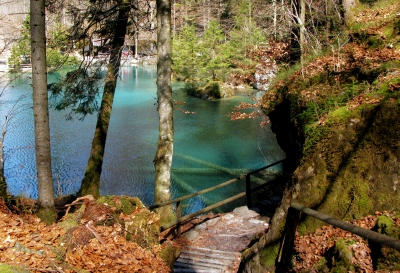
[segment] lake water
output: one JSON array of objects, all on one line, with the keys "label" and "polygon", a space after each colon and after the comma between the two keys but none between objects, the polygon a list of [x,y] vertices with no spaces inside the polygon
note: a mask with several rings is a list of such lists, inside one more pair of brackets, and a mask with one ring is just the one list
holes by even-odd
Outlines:
[{"label": "lake water", "polygon": [[[269,126],[260,127],[261,118],[231,121],[227,114],[233,111],[233,107],[243,101],[248,101],[250,97],[246,94],[224,99],[207,101],[186,95],[178,84],[174,88],[174,100],[186,102],[177,108],[197,113],[188,115],[174,110],[175,135],[172,180],[172,191],[174,198],[215,185],[284,158],[284,154],[279,147]],[[158,132],[158,117],[156,101],[156,71],[154,66],[138,66],[136,67],[123,67],[120,72],[120,78],[117,87],[106,146],[101,184],[101,194],[111,194],[137,196],[147,205],[152,204],[153,198],[154,167],[152,162],[156,151]],[[12,83],[1,95],[0,115],[2,124],[6,114],[18,98],[24,96],[18,104],[18,113],[11,119],[5,138],[5,174],[10,194],[37,198],[37,186],[34,147],[34,130],[32,108],[32,91],[28,74]],[[57,195],[75,193],[79,189],[85,170],[90,150],[96,122],[96,115],[87,116],[82,122],[77,118],[72,121],[65,120],[66,112],[50,111],[52,162],[55,191]],[[198,209],[212,202],[244,190],[244,182],[212,194],[196,198],[186,205],[186,210]],[[49,75],[49,81],[55,81],[55,75]],[[279,171],[280,165],[273,170]]]}]

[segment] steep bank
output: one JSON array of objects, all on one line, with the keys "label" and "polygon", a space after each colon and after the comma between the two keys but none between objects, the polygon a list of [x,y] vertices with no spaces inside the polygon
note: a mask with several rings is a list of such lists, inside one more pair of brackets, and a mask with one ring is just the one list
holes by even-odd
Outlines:
[{"label": "steep bank", "polygon": [[[285,171],[293,174],[287,185],[283,199],[273,218],[269,231],[261,240],[243,254],[242,272],[262,272],[273,269],[288,208],[291,202],[296,202],[343,220],[350,221],[373,213],[378,210],[394,211],[400,208],[398,193],[400,170],[399,166],[400,156],[399,132],[400,126],[400,18],[399,14],[400,4],[395,2],[386,2],[384,6],[365,8],[352,19],[352,26],[348,33],[349,43],[339,49],[332,48],[333,53],[318,57],[287,74],[284,80],[279,81],[265,98],[265,105],[280,144],[290,159]],[[299,234],[308,234],[324,224],[320,221],[303,218],[299,228]]]}]

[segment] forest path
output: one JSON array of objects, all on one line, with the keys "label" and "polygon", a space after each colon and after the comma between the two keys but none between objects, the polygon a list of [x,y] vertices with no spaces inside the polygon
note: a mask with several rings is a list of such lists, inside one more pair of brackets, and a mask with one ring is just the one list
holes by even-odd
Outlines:
[{"label": "forest path", "polygon": [[183,243],[180,243],[181,249],[181,253],[174,265],[174,272],[196,273],[237,272],[240,262],[242,253],[251,243],[256,238],[258,238],[265,233],[269,225],[269,218],[260,216],[260,214],[244,206],[236,209],[229,213],[216,215],[214,218],[203,221],[199,224],[193,226],[182,233]]}]

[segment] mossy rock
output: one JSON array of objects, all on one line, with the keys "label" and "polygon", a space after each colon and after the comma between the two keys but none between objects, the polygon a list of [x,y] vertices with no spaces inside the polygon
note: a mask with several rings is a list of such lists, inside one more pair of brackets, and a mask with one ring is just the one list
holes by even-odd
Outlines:
[{"label": "mossy rock", "polygon": [[68,214],[65,216],[64,216],[63,220],[57,223],[57,225],[61,227],[66,231],[74,227],[78,226],[78,221],[76,220],[81,218],[82,217],[77,218],[75,213],[73,214]]},{"label": "mossy rock", "polygon": [[103,196],[97,199],[96,202],[98,204],[103,204],[113,208],[114,212],[115,213],[119,213],[130,214],[136,209],[145,207],[138,197],[134,197],[124,196],[120,196],[106,195],[108,196]]},{"label": "mossy rock", "polygon": [[[339,273],[341,272],[345,273],[350,272],[355,272],[354,266],[351,262],[353,257],[353,253],[349,250],[348,246],[345,241],[346,240],[341,239],[341,240],[336,241],[334,246],[329,249],[325,255],[326,262],[326,266],[330,269],[329,272],[335,272]],[[323,265],[323,260],[319,265],[320,269]],[[326,269],[321,270],[324,272]]]},{"label": "mossy rock", "polygon": [[318,272],[329,272],[329,269],[327,265],[328,262],[325,257],[321,257],[323,258],[319,259],[317,263],[314,267],[314,269]]},{"label": "mossy rock", "polygon": [[142,247],[148,249],[152,249],[154,246],[159,245],[160,225],[160,217],[156,212],[151,212],[145,208],[137,210],[132,214],[127,216],[124,223],[125,227],[125,235],[127,240],[133,241]]},{"label": "mossy rock", "polygon": [[175,261],[179,256],[181,252],[182,251],[178,248],[173,246],[168,246],[166,247],[160,251],[159,256],[168,264],[171,269],[172,270],[173,270]]},{"label": "mossy rock", "polygon": [[117,222],[124,226],[124,220],[120,217],[125,215],[129,215],[140,209],[145,207],[138,197],[134,197],[108,195],[110,196],[103,196],[97,199],[95,203],[92,203],[86,206],[81,217],[89,221],[91,220],[97,225],[105,225],[110,226]]},{"label": "mossy rock", "polygon": [[222,91],[221,87],[221,83],[216,81],[209,81],[211,82],[207,82],[204,86],[199,87],[198,85],[194,84],[189,84],[191,83],[186,84],[185,88],[184,88],[187,94],[190,95],[200,98],[205,99],[219,99],[222,97],[226,97],[228,92]]},{"label": "mossy rock", "polygon": [[[387,246],[381,245],[374,243],[370,242],[371,254],[373,262],[374,268],[378,270],[396,271],[400,270],[400,252]],[[400,228],[394,221],[390,216],[382,215],[378,217],[375,227],[374,226],[373,230],[396,239],[400,239]]]},{"label": "mossy rock", "polygon": [[223,84],[221,87],[221,91],[220,91],[222,99],[223,98],[225,98],[234,96],[236,92],[236,88],[233,86],[227,84]]},{"label": "mossy rock", "polygon": [[278,255],[279,250],[280,246],[280,243],[276,243],[268,246],[264,249],[262,251],[260,254],[260,261],[263,266],[267,268],[273,268],[275,265],[275,259]]},{"label": "mossy rock", "polygon": [[86,221],[92,221],[94,225],[102,225],[111,226],[118,222],[123,227],[125,227],[126,233],[125,235],[127,239],[137,242],[141,246],[145,248],[150,248],[159,243],[159,237],[160,227],[158,214],[149,212],[137,197],[119,196],[103,196],[95,201],[84,202],[79,209],[64,216],[63,220],[57,224],[64,228],[67,232],[63,239],[64,242],[67,246],[73,244],[86,244],[89,239],[93,237],[91,233],[84,227],[79,225],[82,220]]},{"label": "mossy rock", "polygon": [[202,89],[202,94],[204,95],[202,96],[207,95],[208,98],[214,98],[218,99],[222,97],[221,92],[220,84],[217,82],[212,81],[212,82],[207,83]]}]

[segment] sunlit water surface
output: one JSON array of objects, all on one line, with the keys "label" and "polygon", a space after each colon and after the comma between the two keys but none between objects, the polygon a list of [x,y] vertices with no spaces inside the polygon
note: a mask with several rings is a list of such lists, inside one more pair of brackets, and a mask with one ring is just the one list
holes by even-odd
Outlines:
[{"label": "sunlit water surface", "polygon": [[[175,107],[195,113],[186,115],[180,111],[174,111],[175,134],[172,179],[172,188],[173,198],[215,185],[284,158],[284,154],[279,147],[269,126],[260,127],[261,117],[251,119],[232,121],[227,116],[240,102],[249,100],[249,96],[245,94],[225,99],[206,101],[186,95],[178,84],[174,89],[174,99],[186,103]],[[135,67],[123,67],[120,72],[120,79],[117,86],[107,141],[101,180],[101,194],[111,194],[137,196],[147,205],[153,202],[154,167],[153,160],[156,151],[158,132],[158,116],[156,102],[156,71],[154,66],[139,66]],[[5,136],[5,174],[8,185],[8,189],[11,194],[37,198],[37,185],[34,146],[34,131],[32,107],[32,90],[29,74],[11,83],[0,96],[0,110],[1,124],[16,100],[20,100],[15,108]],[[73,193],[77,192],[85,171],[96,123],[96,115],[87,116],[82,122],[76,118],[72,121],[65,120],[66,112],[60,112],[50,109],[50,118],[53,178],[56,195]],[[240,182],[236,185],[205,196],[198,197],[186,204],[186,211],[195,210],[244,190],[244,183]],[[49,82],[56,80],[59,75],[49,75]],[[278,173],[280,165],[273,170]]]}]

